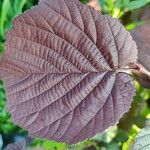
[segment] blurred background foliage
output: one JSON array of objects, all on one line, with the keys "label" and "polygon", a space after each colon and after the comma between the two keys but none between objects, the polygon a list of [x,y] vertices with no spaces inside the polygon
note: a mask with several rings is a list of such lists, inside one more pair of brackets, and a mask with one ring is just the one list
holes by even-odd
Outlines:
[{"label": "blurred background foliage", "polygon": [[[67,150],[65,149],[72,150],[101,150],[99,149],[106,150],[128,150],[138,132],[143,128],[146,120],[146,118],[150,118],[150,90],[144,89],[135,81],[136,92],[130,111],[123,116],[118,125],[110,128],[102,134],[99,134],[92,138],[83,142],[79,143],[75,145],[67,145],[63,143],[60,143],[38,139],[28,139],[26,131],[23,130],[13,124],[10,117],[10,114],[7,113],[5,106],[6,101],[5,96],[5,92],[3,87],[3,83],[4,82],[0,81],[0,149],[4,149],[7,144],[24,140],[26,139],[28,148],[34,147],[36,150],[38,146],[44,150]],[[108,14],[118,19],[123,23],[127,30],[130,30],[134,28],[139,25],[149,22],[150,18],[150,0],[97,0],[100,9],[103,14]],[[5,33],[11,26],[11,21],[14,17],[28,9],[34,5],[36,5],[38,1],[36,0],[0,0],[0,53],[2,53],[4,49]],[[80,0],[81,2],[86,3],[89,1],[87,0]]]}]

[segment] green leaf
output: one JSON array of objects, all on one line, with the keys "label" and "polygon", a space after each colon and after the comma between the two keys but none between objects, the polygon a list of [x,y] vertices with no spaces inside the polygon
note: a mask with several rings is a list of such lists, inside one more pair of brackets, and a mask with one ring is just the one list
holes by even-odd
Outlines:
[{"label": "green leaf", "polygon": [[106,148],[108,150],[119,150],[119,145],[116,143],[109,143]]},{"label": "green leaf", "polygon": [[122,2],[123,6],[127,6],[129,4],[130,0],[123,0],[123,4]]},{"label": "green leaf", "polygon": [[21,13],[24,6],[26,4],[27,0],[15,0],[14,4],[15,14],[16,15],[17,15]]},{"label": "green leaf", "polygon": [[4,99],[5,97],[5,93],[4,92],[0,90],[0,100]]},{"label": "green leaf", "polygon": [[119,143],[120,141],[122,143],[128,140],[128,136],[124,130],[118,129],[118,132],[114,140]]},{"label": "green leaf", "polygon": [[0,53],[2,53],[4,48],[2,43],[0,43]]},{"label": "green leaf", "polygon": [[146,4],[150,2],[150,0],[135,0],[130,2],[129,2],[127,6],[128,9],[131,10],[137,9],[142,7],[146,5]]},{"label": "green leaf", "polygon": [[138,134],[135,138],[135,142],[133,150],[138,150],[142,149],[145,150],[149,150],[150,148],[150,119],[146,121],[146,125]]},{"label": "green leaf", "polygon": [[11,10],[10,5],[11,7],[10,0],[4,0],[2,6],[1,14],[0,19],[0,34],[3,38],[4,34],[4,29],[5,21],[7,20],[7,16],[9,11],[10,8]]},{"label": "green leaf", "polygon": [[116,0],[114,4],[114,7],[112,16],[115,18],[119,18],[120,16],[121,11],[123,3],[122,4],[122,0]]},{"label": "green leaf", "polygon": [[108,13],[108,8],[106,4],[106,1],[104,0],[98,0],[98,3],[101,8],[102,12]]},{"label": "green leaf", "polygon": [[32,147],[40,146],[41,147],[47,149],[45,150],[50,150],[48,149],[53,150],[65,150],[66,148],[66,144],[62,143],[55,142],[53,141],[43,140],[36,138],[37,139],[33,139],[31,146]]},{"label": "green leaf", "polygon": [[85,4],[90,0],[80,0],[80,2],[84,3]]},{"label": "green leaf", "polygon": [[109,0],[105,1],[107,2],[108,9],[111,10],[113,7],[113,0]]}]

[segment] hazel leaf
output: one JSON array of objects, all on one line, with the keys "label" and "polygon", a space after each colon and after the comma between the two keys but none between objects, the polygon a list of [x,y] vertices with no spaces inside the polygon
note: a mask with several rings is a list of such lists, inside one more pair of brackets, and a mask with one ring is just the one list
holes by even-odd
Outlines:
[{"label": "hazel leaf", "polygon": [[136,45],[128,31],[127,32],[120,22],[107,15],[103,15],[89,6],[83,5],[77,0],[41,0],[38,5],[14,19],[12,29],[6,34],[5,52],[0,63],[0,78],[4,80],[7,98],[7,110],[11,113],[14,123],[27,130],[32,137],[38,137],[73,144],[91,137],[103,131],[110,126],[116,124],[124,113],[128,111],[134,94],[134,89],[130,78],[127,74],[119,71],[129,64],[135,62],[137,58],[137,50]]}]

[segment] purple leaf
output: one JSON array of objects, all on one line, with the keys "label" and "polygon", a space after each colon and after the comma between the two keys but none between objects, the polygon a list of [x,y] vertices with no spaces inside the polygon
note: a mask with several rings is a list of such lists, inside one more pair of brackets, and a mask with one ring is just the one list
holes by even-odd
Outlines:
[{"label": "purple leaf", "polygon": [[132,36],[136,43],[138,48],[138,60],[139,66],[138,64],[138,69],[133,71],[133,73],[135,76],[137,80],[143,87],[148,88],[150,89],[150,24],[147,24],[140,26],[136,28],[132,31],[131,32]]},{"label": "purple leaf", "polygon": [[140,26],[131,31],[132,36],[136,43],[138,48],[138,60],[149,72],[150,70],[150,24],[147,24]]},{"label": "purple leaf", "polygon": [[134,89],[130,77],[125,73],[121,73],[121,70],[129,64],[135,62],[137,58],[137,51],[136,46],[130,35],[118,21],[106,15],[103,15],[91,7],[80,4],[78,0],[41,0],[38,5],[16,18],[13,22],[13,28],[7,33],[5,47],[5,52],[0,65],[0,76],[5,82],[7,98],[7,107],[12,116],[14,122],[21,127],[26,129],[32,137],[39,137],[71,144],[79,142],[96,134],[117,123],[121,116],[129,109],[134,93]]}]

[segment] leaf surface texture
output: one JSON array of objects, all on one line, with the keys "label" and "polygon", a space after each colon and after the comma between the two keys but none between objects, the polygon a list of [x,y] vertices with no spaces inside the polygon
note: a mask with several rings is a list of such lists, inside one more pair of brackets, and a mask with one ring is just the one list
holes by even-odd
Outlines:
[{"label": "leaf surface texture", "polygon": [[118,72],[130,63],[134,63],[137,58],[137,51],[135,43],[130,35],[118,21],[106,15],[103,15],[91,7],[82,4],[77,0],[41,0],[37,6],[14,19],[12,29],[6,34],[5,52],[0,63],[0,77],[4,80],[6,89],[7,99],[7,107],[12,116],[14,122],[21,127],[26,129],[32,137],[39,137],[71,144],[79,142],[96,134],[117,123],[121,116],[129,109],[134,93],[134,89],[130,78],[126,73]]}]

